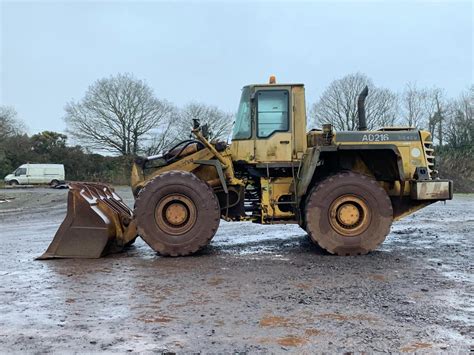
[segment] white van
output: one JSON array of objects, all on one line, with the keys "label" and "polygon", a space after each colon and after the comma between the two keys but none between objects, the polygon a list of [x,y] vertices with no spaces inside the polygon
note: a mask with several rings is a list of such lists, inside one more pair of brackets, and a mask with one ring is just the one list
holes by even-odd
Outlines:
[{"label": "white van", "polygon": [[64,183],[65,177],[64,164],[24,164],[19,167],[11,174],[7,175],[4,179],[5,183],[11,185],[40,184],[49,184],[54,187],[60,184]]}]

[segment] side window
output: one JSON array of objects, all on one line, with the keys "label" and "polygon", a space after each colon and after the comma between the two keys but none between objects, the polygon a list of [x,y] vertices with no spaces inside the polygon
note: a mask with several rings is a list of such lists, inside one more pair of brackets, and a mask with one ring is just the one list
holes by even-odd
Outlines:
[{"label": "side window", "polygon": [[258,91],[257,96],[257,120],[258,124],[257,131],[257,136],[261,138],[266,138],[278,131],[283,131],[285,132],[289,130],[289,117],[288,113],[289,99],[289,95],[287,90],[270,90],[266,91]]},{"label": "side window", "polygon": [[19,176],[26,175],[26,168],[18,168],[15,173],[15,176]]}]

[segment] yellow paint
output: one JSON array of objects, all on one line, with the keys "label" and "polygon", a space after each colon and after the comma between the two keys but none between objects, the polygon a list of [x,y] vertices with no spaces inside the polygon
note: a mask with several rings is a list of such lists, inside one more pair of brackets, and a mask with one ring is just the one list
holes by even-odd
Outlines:
[{"label": "yellow paint", "polygon": [[256,134],[256,123],[255,110],[252,111],[252,138],[245,140],[236,140],[232,142],[230,149],[234,161],[244,161],[248,163],[273,162],[288,162],[301,160],[307,148],[306,137],[306,115],[305,90],[303,85],[298,85],[294,86],[288,85],[258,85],[255,89],[264,89],[287,90],[290,92],[289,113],[289,132],[276,132],[269,137],[265,138],[258,138]]},{"label": "yellow paint", "polygon": [[[143,173],[141,174],[134,173],[134,169],[135,170],[141,169],[134,164],[132,171],[132,191],[142,187],[149,181],[155,177],[165,172],[173,170],[186,171],[192,172],[199,167],[201,167],[200,165],[193,162],[196,160],[208,160],[214,157],[213,153],[209,149],[205,148],[181,159],[173,163],[166,166],[161,167],[153,171],[150,175],[144,176]],[[215,176],[218,177],[216,172]]]},{"label": "yellow paint", "polygon": [[[269,178],[264,177],[260,179],[261,187],[261,193],[262,197],[261,201],[262,215],[261,223],[271,223],[273,219],[289,219],[294,217],[294,213],[282,211],[277,203],[282,196],[293,194],[293,180],[291,177]],[[289,208],[292,206],[286,204],[285,207]]]},{"label": "yellow paint", "polygon": [[[290,123],[288,132],[277,132],[266,138],[258,138],[256,132],[256,116],[255,107],[252,111],[252,137],[245,140],[236,140],[223,152],[216,152],[213,146],[206,141],[206,148],[183,158],[175,163],[158,169],[148,176],[144,177],[140,168],[135,165],[132,169],[132,188],[142,187],[150,179],[164,172],[172,170],[190,171],[213,186],[218,186],[219,182],[218,176],[214,167],[195,164],[195,160],[219,159],[223,166],[225,178],[228,185],[244,185],[243,181],[235,177],[233,163],[238,161],[253,165],[259,163],[297,162],[302,160],[307,152],[309,147],[335,145],[337,131],[332,136],[326,136],[322,131],[314,131],[306,132],[306,114],[305,91],[304,86],[300,84],[266,84],[249,86],[254,93],[260,89],[269,90],[288,90],[290,97],[288,111]],[[430,132],[420,131],[421,140],[409,141],[391,141],[337,142],[338,146],[349,145],[360,145],[362,150],[369,145],[394,145],[398,151],[404,182],[396,181],[379,183],[391,197],[402,196],[410,196],[410,183],[417,167],[427,167],[433,169],[432,163],[428,161],[427,154],[432,154],[430,148],[425,147],[424,142],[428,146],[431,142]],[[294,219],[294,212],[283,212],[277,203],[281,196],[294,194],[294,185],[291,177],[281,177],[277,178],[261,178],[261,204],[262,212],[261,223],[267,223],[274,219]],[[361,159],[356,157],[350,170],[371,176],[375,175]],[[354,211],[347,209],[342,211],[342,219],[350,224],[351,220],[348,216],[355,215]],[[422,207],[407,207],[397,219]],[[308,181],[306,177],[300,177],[300,181]],[[201,134],[197,131],[198,139],[202,140]]]},{"label": "yellow paint", "polygon": [[304,86],[293,86],[291,91],[292,93],[292,103],[293,111],[292,117],[293,137],[293,160],[298,160],[302,159],[303,155],[307,150],[306,129],[307,122],[306,115],[305,90]]},{"label": "yellow paint", "polygon": [[273,162],[292,161],[292,132],[278,132],[273,134],[273,135],[266,139],[255,139],[255,162]]}]

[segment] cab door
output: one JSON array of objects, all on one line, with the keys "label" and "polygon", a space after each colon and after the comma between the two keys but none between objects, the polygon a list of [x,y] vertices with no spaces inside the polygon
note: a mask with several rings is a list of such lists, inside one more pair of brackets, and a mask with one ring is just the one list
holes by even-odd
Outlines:
[{"label": "cab door", "polygon": [[27,173],[27,168],[25,167],[20,167],[15,171],[14,176],[15,174],[15,180],[17,180],[19,184],[28,184],[29,182],[28,176]]},{"label": "cab door", "polygon": [[256,119],[255,156],[255,160],[259,162],[279,162],[292,160],[292,139],[290,113],[290,90],[283,88],[277,88],[273,89],[263,88],[256,91],[255,95],[256,107]]}]

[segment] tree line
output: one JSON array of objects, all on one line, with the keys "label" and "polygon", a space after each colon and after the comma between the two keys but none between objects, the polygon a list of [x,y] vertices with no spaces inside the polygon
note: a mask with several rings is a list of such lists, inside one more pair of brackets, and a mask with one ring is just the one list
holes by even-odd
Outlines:
[{"label": "tree line", "polygon": [[128,184],[131,164],[131,160],[127,157],[121,156],[106,156],[92,152],[78,145],[75,146],[67,145],[67,136],[57,132],[46,131],[29,136],[23,131],[18,131],[13,135],[3,136],[0,142],[0,179],[12,172],[20,165],[26,163],[59,163],[64,164],[66,172],[66,178],[71,181],[100,181],[121,184]]},{"label": "tree line", "polygon": [[[179,141],[189,139],[193,118],[209,125],[210,139],[227,140],[233,124],[233,114],[225,112],[216,106],[192,102],[180,108],[164,99],[157,98],[148,84],[130,74],[120,74],[98,80],[89,87],[81,100],[68,102],[65,107],[66,134],[47,131],[30,136],[25,133],[26,129],[13,108],[0,105],[0,178],[24,162],[38,163],[45,162],[64,163],[68,180],[98,180],[115,183],[128,183],[129,167],[134,156],[162,154]],[[473,185],[473,164],[472,160],[474,129],[473,107],[474,101],[474,84],[456,98],[448,98],[444,90],[439,88],[420,88],[414,83],[408,83],[402,93],[396,93],[386,88],[376,86],[370,78],[360,73],[354,73],[333,81],[310,108],[308,116],[308,126],[320,126],[325,123],[331,123],[336,130],[358,130],[357,97],[365,86],[369,86],[369,95],[366,102],[367,129],[375,129],[386,126],[408,126],[430,131],[440,156],[440,171],[448,167],[450,174],[457,170],[464,170],[460,175],[467,189]]]},{"label": "tree line", "polygon": [[90,149],[101,152],[107,152],[124,156],[144,154],[160,154],[178,141],[189,138],[193,118],[199,119],[204,123],[208,123],[213,134],[213,138],[226,139],[232,124],[232,114],[226,113],[217,107],[199,103],[191,103],[182,108],[178,108],[166,100],[157,98],[150,87],[143,80],[135,79],[131,74],[120,74],[116,76],[99,80],[89,87],[84,97],[79,101],[72,101],[66,104],[64,117],[67,127],[67,132],[77,141]]},{"label": "tree line", "polygon": [[367,126],[369,130],[380,128],[386,126],[406,126],[429,131],[435,144],[439,146],[447,145],[454,148],[472,145],[474,134],[474,85],[463,92],[456,98],[448,98],[444,90],[440,88],[420,88],[414,83],[407,83],[402,93],[396,93],[386,88],[376,86],[370,78],[360,73],[355,73],[334,81],[326,88],[319,99],[311,107],[310,115],[312,122],[317,124],[330,123],[338,130],[354,130],[358,129],[357,106],[357,99],[359,94],[365,86],[369,86],[369,95],[366,101]]},{"label": "tree line", "polygon": [[128,184],[132,159],[138,155],[150,155],[161,154],[180,141],[191,138],[192,119],[198,119],[210,128],[210,139],[227,140],[233,121],[233,114],[227,113],[215,106],[192,102],[180,108],[165,100],[156,98],[150,87],[142,80],[135,79],[131,74],[119,74],[112,77],[98,80],[89,87],[81,100],[68,102],[65,107],[66,134],[48,131],[28,136],[25,127],[12,107],[0,106],[0,179],[24,163],[61,163],[65,165],[67,180],[101,181],[119,184]]}]

